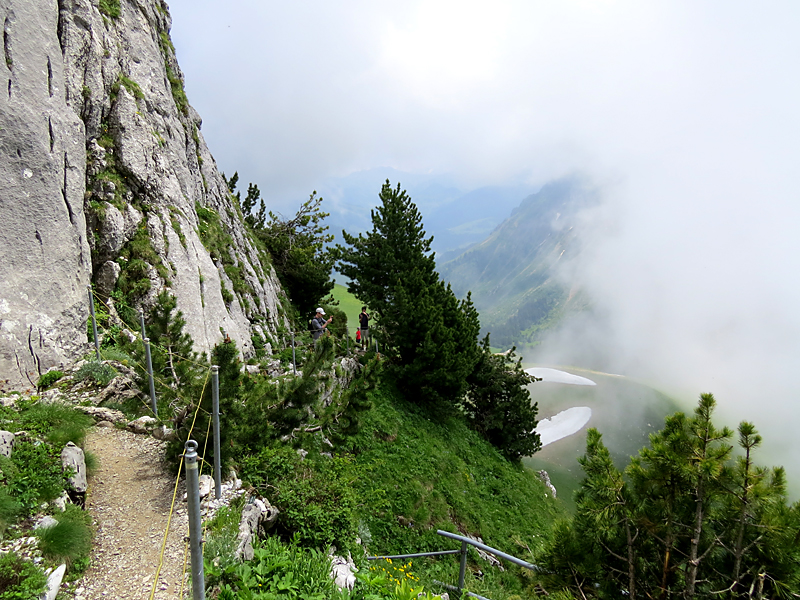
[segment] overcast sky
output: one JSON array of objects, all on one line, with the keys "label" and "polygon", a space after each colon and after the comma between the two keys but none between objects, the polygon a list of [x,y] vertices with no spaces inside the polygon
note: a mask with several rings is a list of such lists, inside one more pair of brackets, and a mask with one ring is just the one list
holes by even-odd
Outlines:
[{"label": "overcast sky", "polygon": [[[575,269],[612,324],[599,342],[620,356],[620,368],[693,399],[703,391],[713,391],[733,426],[740,417],[755,420],[784,458],[800,449],[793,444],[800,421],[800,23],[800,2],[501,1],[307,2],[172,0],[173,38],[190,100],[204,119],[203,132],[221,169],[259,184],[270,206],[288,212],[326,179],[381,166],[450,177],[464,188],[521,182],[537,186],[568,173],[586,173],[601,189],[607,204],[596,217],[604,226],[593,250]],[[791,475],[800,482],[800,466]]]}]

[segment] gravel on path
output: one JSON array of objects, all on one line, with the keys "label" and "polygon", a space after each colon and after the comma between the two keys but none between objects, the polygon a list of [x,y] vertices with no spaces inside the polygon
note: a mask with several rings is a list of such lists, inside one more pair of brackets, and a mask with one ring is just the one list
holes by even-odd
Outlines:
[{"label": "gravel on path", "polygon": [[[74,588],[76,599],[96,600],[112,598],[122,600],[149,599],[158,567],[162,543],[167,526],[176,478],[168,472],[163,460],[165,443],[151,437],[113,428],[94,427],[87,438],[85,448],[97,457],[100,466],[89,481],[86,505],[97,528],[91,566],[84,577]],[[184,563],[185,538],[188,534],[188,521],[186,504],[182,502],[185,487],[182,481],[179,487],[162,566],[156,583],[154,600],[179,600]],[[184,596],[190,593],[187,583],[184,587]]]}]

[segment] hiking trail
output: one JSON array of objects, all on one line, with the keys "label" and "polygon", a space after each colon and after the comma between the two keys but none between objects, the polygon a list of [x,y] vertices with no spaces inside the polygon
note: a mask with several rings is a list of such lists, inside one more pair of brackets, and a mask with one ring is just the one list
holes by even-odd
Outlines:
[{"label": "hiking trail", "polygon": [[[84,448],[96,456],[100,467],[90,478],[86,501],[86,510],[90,511],[96,531],[90,566],[83,578],[70,585],[76,599],[92,600],[110,598],[122,600],[143,600],[151,597],[174,490],[176,477],[169,472],[163,461],[165,443],[152,437],[110,427],[92,427],[87,437]],[[179,600],[184,569],[184,540],[188,530],[187,506],[182,500],[186,487],[182,481],[179,486],[160,573],[155,588],[154,600]],[[184,597],[189,590],[188,582],[184,587]]]}]

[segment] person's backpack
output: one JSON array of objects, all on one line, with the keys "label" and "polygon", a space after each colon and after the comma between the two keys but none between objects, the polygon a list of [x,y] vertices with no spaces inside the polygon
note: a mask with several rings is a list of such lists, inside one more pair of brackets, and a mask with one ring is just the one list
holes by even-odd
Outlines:
[{"label": "person's backpack", "polygon": [[308,331],[312,332],[315,331],[313,324],[314,319],[312,318],[308,323]]}]

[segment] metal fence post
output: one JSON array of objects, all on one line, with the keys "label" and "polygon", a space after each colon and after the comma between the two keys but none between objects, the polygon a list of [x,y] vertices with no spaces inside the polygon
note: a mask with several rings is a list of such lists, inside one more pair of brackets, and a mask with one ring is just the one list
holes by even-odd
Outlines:
[{"label": "metal fence post", "polygon": [[219,408],[219,367],[215,365],[211,367],[212,377],[212,405],[214,436],[214,468],[215,490],[215,498],[220,500],[221,494],[221,448],[220,431]]},{"label": "metal fence post", "polygon": [[297,373],[296,365],[295,346],[295,344],[294,331],[291,332],[292,354],[293,370],[295,377]]},{"label": "metal fence post", "polygon": [[468,546],[466,541],[462,541],[461,552],[460,568],[459,573],[458,588],[458,592],[459,596],[461,595],[464,585],[467,557],[467,550]]},{"label": "metal fence post", "polygon": [[199,491],[199,476],[196,450],[198,446],[197,442],[189,439],[185,444],[186,481],[189,518],[189,542],[191,554],[192,596],[194,600],[205,600],[204,577],[201,518]]},{"label": "metal fence post", "polygon": [[377,339],[375,339],[375,349],[376,355],[379,352]]},{"label": "metal fence post", "polygon": [[143,343],[144,343],[146,358],[146,362],[149,378],[149,387],[152,409],[155,416],[157,417],[157,404],[154,383],[154,377],[153,372],[151,351],[149,338],[144,338]]},{"label": "metal fence post", "polygon": [[98,362],[102,361],[100,351],[98,333],[94,305],[94,300],[92,288],[91,284],[86,285],[88,289],[90,308],[90,313],[92,322],[94,342],[96,351],[96,357]]},{"label": "metal fence post", "polygon": [[139,312],[140,323],[141,329],[141,335],[143,340],[147,337],[146,334],[145,322],[143,310],[140,309]]}]

